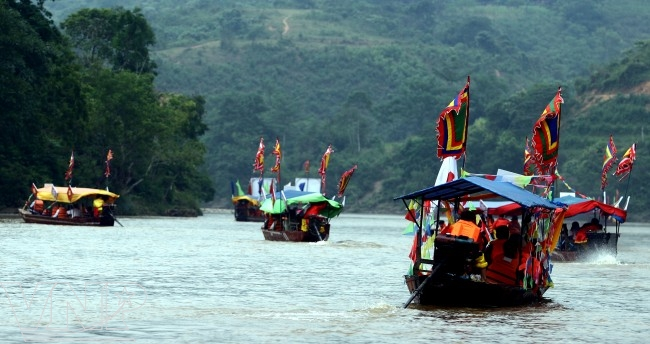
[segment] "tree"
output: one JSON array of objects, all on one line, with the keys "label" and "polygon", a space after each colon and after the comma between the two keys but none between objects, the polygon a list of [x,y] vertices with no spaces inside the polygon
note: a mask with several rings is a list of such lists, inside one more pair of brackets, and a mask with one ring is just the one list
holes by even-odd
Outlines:
[{"label": "tree", "polygon": [[115,70],[126,70],[138,73],[147,73],[155,71],[156,65],[150,58],[149,49],[155,42],[155,35],[140,10],[136,8],[132,11],[120,8],[112,9],[83,9],[71,15],[62,22],[61,27],[70,38],[76,48],[81,62],[85,65],[99,64],[105,66],[110,66]]}]

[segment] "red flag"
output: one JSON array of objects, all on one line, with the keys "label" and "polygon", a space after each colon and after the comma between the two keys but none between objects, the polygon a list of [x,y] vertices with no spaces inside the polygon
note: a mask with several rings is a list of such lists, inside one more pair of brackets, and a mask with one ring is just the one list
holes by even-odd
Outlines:
[{"label": "red flag", "polygon": [[357,168],[357,165],[354,165],[352,168],[343,173],[340,179],[338,186],[338,192],[337,197],[342,197],[347,186],[353,174]]},{"label": "red flag", "polygon": [[272,172],[276,172],[276,173],[280,171],[280,167],[281,157],[282,157],[280,144],[279,139],[276,138],[276,142],[274,148],[275,149],[271,152],[276,156],[275,166],[271,169]]},{"label": "red flag", "polygon": [[271,195],[272,205],[273,208],[276,200],[276,198],[274,184],[272,181],[270,187],[269,191]]},{"label": "red flag", "polygon": [[326,171],[329,163],[329,159],[332,152],[333,152],[332,148],[330,144],[326,150],[321,160],[321,165],[318,172],[321,176],[321,193],[325,195],[325,185]]},{"label": "red flag", "polygon": [[259,171],[261,175],[262,173],[263,175],[264,167],[264,149],[265,147],[263,142],[263,138],[260,138],[260,141],[258,149],[253,166],[254,167],[254,171]]},{"label": "red flag", "polygon": [[328,167],[330,155],[333,151],[331,145],[332,144],[330,144],[322,157],[321,161],[321,165],[318,172],[321,176],[325,175],[326,171]]},{"label": "red flag", "polygon": [[554,174],[554,170],[557,162],[557,158],[559,150],[559,130],[561,111],[561,105],[563,101],[561,94],[561,86],[554,97],[545,108],[539,119],[538,119],[533,128],[532,144],[531,145],[533,157],[532,158],[537,167],[539,174]]},{"label": "red flag", "polygon": [[613,135],[610,135],[609,141],[606,147],[605,152],[603,159],[602,171],[601,176],[601,191],[604,190],[607,184],[607,174],[613,165],[617,160],[616,154],[617,152],[613,139]]},{"label": "red flag", "polygon": [[68,189],[66,194],[67,194],[69,202],[70,201],[72,201],[73,193],[72,189],[70,185],[68,185]]},{"label": "red flag", "polygon": [[65,181],[71,181],[72,177],[73,170],[74,164],[74,152],[72,151],[70,159],[69,166],[65,174]]},{"label": "red flag", "polygon": [[621,181],[630,174],[633,166],[633,164],[636,158],[636,143],[634,143],[626,152],[620,162],[616,170],[613,175],[616,176],[620,176],[619,182]]}]

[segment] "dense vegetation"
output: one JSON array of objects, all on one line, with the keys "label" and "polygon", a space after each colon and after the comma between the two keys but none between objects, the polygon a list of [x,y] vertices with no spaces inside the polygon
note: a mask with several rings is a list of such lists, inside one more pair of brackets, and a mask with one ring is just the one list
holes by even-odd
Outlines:
[{"label": "dense vegetation", "polygon": [[[0,150],[2,185],[0,203],[9,206],[21,205],[31,183],[41,186],[45,183],[63,184],[70,157],[74,153],[73,186],[109,188],[121,195],[120,208],[121,213],[158,214],[173,211],[188,214],[200,214],[200,202],[212,199],[213,189],[203,167],[205,148],[198,138],[207,130],[202,121],[204,102],[203,98],[156,91],[153,84],[155,64],[148,55],[148,47],[154,43],[154,34],[140,12],[120,9],[80,11],[65,20],[62,32],[48,19],[41,2],[34,3],[3,0],[1,4],[2,46],[0,77],[0,111],[3,117],[0,138],[5,149]],[[114,153],[107,172],[106,165],[109,149]]]},{"label": "dense vegetation", "polygon": [[[435,122],[440,111],[462,87],[467,75],[471,75],[471,119],[466,170],[477,173],[493,173],[499,168],[521,172],[525,137],[531,134],[532,125],[561,84],[564,97],[559,171],[575,190],[597,197],[600,193],[600,168],[607,139],[613,133],[620,155],[635,141],[639,154],[629,187],[631,220],[650,220],[644,184],[646,159],[642,119],[648,116],[649,44],[636,42],[646,39],[650,8],[641,0],[602,1],[595,3],[579,1],[467,0],[456,2],[426,0],[403,2],[379,0],[370,1],[278,0],[274,1],[140,0],[137,5],[155,33],[156,43],[150,51],[157,75],[151,79],[159,90],[176,94],[192,94],[204,100],[206,133],[195,132],[206,146],[205,165],[216,191],[213,205],[228,206],[231,179],[248,180],[259,137],[266,138],[268,158],[274,138],[279,137],[283,146],[282,183],[302,175],[302,163],[309,159],[315,167],[328,144],[334,147],[328,175],[328,194],[332,194],[339,175],[353,164],[360,165],[347,191],[350,212],[401,212],[401,205],[391,201],[393,197],[431,184],[439,165],[435,152]],[[122,0],[58,1],[45,3],[60,23],[83,6],[101,8],[132,5]],[[626,185],[610,177],[609,194],[626,192]],[[170,174],[184,177],[183,169]],[[33,173],[34,168],[28,165],[24,170]],[[158,173],[169,170],[163,165]]]}]

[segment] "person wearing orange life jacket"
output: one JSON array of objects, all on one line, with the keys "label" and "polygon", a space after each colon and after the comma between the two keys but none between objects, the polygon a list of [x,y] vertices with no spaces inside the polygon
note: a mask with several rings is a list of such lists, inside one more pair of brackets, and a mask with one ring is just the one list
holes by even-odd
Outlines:
[{"label": "person wearing orange life jacket", "polygon": [[597,218],[593,218],[590,222],[591,223],[586,223],[580,228],[576,234],[574,242],[576,244],[586,244],[587,242],[587,233],[590,232],[595,232],[601,230],[602,228]]},{"label": "person wearing orange life jacket", "polygon": [[475,242],[479,243],[480,231],[481,231],[480,227],[476,225],[475,220],[475,214],[470,211],[463,211],[460,216],[460,219],[455,223],[449,226],[449,233],[454,236],[464,236],[471,239]]},{"label": "person wearing orange life jacket", "polygon": [[[479,244],[479,250],[482,251],[485,245],[481,237],[481,228],[476,223],[476,216],[474,212],[466,210],[461,213],[459,220],[450,226],[450,235],[455,236],[464,236]],[[487,267],[487,263],[482,252],[481,251],[477,257],[472,257],[474,260],[474,269],[480,271],[481,279],[485,281],[485,268]]]},{"label": "person wearing orange life jacket", "polygon": [[499,284],[516,285],[516,272],[519,262],[517,252],[517,246],[520,244],[516,242],[517,238],[509,239],[509,228],[506,226],[501,226],[496,229],[497,239],[491,242],[486,250],[486,254],[489,259],[489,264],[486,270],[486,283]]}]

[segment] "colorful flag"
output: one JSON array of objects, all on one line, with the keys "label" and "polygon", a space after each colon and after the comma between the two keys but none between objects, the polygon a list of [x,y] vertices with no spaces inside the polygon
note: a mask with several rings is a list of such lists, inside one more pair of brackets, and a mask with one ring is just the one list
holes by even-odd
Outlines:
[{"label": "colorful flag", "polygon": [[303,165],[304,170],[306,174],[309,174],[310,170],[310,161],[308,160],[306,160]]},{"label": "colorful flag", "polygon": [[413,200],[410,200],[407,212],[405,216],[405,219],[414,223],[418,221],[419,217],[419,207],[417,203]]},{"label": "colorful flag", "polygon": [[325,192],[326,172],[329,162],[330,156],[333,151],[331,145],[331,143],[326,150],[321,160],[321,165],[318,172],[321,176],[321,192],[324,196]]},{"label": "colorful flag", "polygon": [[342,197],[347,186],[353,174],[357,168],[357,165],[354,165],[352,168],[343,173],[339,181],[338,188],[338,192],[337,197]]},{"label": "colorful flag", "polygon": [[533,128],[532,145],[532,158],[537,168],[539,174],[553,174],[553,171],[557,164],[557,160],[559,144],[559,138],[561,107],[563,100],[561,96],[561,86],[554,97],[544,110],[540,117],[535,124]]},{"label": "colorful flag", "polygon": [[65,181],[70,182],[72,178],[74,163],[74,152],[72,151],[69,163],[69,166],[65,174]]},{"label": "colorful flag", "polygon": [[633,166],[633,164],[636,158],[636,143],[634,143],[626,152],[619,163],[616,170],[613,175],[620,177],[619,181],[621,181],[630,174]]},{"label": "colorful flag", "polygon": [[458,159],[464,154],[466,146],[469,115],[469,92],[470,78],[468,76],[466,85],[441,113],[437,122],[437,138],[438,140],[437,153],[438,158],[443,159],[450,156]]},{"label": "colorful flag", "polygon": [[329,163],[330,155],[333,151],[331,145],[332,144],[330,144],[322,157],[321,161],[321,165],[318,172],[321,176],[325,175]]},{"label": "colorful flag", "polygon": [[111,149],[109,149],[107,155],[107,157],[105,163],[106,166],[104,175],[107,178],[111,175],[110,170],[110,162],[113,158],[113,153]]},{"label": "colorful flag", "polygon": [[272,203],[272,206],[273,208],[276,200],[275,190],[274,187],[274,183],[272,182],[270,186],[270,191]]},{"label": "colorful flag", "polygon": [[613,139],[613,135],[610,135],[609,141],[606,147],[605,152],[603,159],[602,171],[601,176],[601,191],[604,190],[607,184],[607,174],[613,165],[617,160],[616,154],[617,152]]},{"label": "colorful flag", "polygon": [[275,165],[271,170],[271,171],[276,173],[280,171],[280,165],[281,157],[282,157],[280,144],[279,139],[276,138],[276,142],[273,150],[272,153],[276,156]]},{"label": "colorful flag", "polygon": [[263,142],[263,138],[260,138],[260,141],[254,164],[253,163],[254,170],[252,171],[259,171],[261,176],[263,174],[264,168],[264,149],[265,147]]},{"label": "colorful flag", "polygon": [[72,201],[73,193],[73,191],[70,185],[68,185],[68,187],[67,194],[66,192],[69,201]]}]

